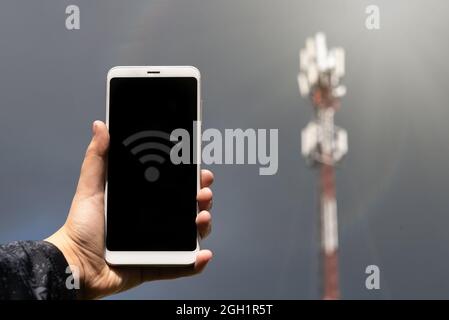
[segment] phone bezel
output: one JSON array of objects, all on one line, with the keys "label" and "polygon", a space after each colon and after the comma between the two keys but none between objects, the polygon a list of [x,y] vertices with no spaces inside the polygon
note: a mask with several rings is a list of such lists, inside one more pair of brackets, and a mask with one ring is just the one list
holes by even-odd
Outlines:
[{"label": "phone bezel", "polygon": [[[201,143],[201,107],[200,74],[198,69],[192,66],[118,66],[110,69],[107,75],[106,108],[106,124],[109,129],[109,101],[110,83],[111,79],[118,77],[140,77],[144,78],[151,77],[193,77],[197,79],[197,139],[196,143],[197,157],[197,189],[199,192],[200,186]],[[195,250],[191,251],[111,251],[106,248],[107,225],[107,197],[108,185],[106,180],[105,189],[105,258],[106,262],[112,265],[188,265],[194,263],[198,252],[200,248],[199,243],[199,237],[197,234],[197,245]]]}]

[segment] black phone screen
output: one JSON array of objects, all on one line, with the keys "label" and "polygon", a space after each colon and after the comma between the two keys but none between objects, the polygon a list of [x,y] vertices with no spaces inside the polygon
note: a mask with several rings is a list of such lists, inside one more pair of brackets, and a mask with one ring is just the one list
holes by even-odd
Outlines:
[{"label": "black phone screen", "polygon": [[[108,153],[106,246],[109,251],[193,251],[196,247],[197,231],[195,221],[197,210],[196,196],[197,190],[197,166],[193,160],[195,129],[193,121],[197,121],[198,79],[191,77],[162,77],[134,78],[124,77],[110,79],[109,104],[109,121],[110,145]],[[189,149],[190,159],[189,163],[175,164],[171,161],[170,151],[177,142],[169,140],[172,131],[180,128],[186,130],[190,137]]]}]

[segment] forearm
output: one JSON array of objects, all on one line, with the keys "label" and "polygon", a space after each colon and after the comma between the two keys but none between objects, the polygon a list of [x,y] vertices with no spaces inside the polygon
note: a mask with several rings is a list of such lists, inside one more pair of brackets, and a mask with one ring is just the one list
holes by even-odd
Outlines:
[{"label": "forearm", "polygon": [[34,299],[43,300],[47,299],[51,300],[58,299],[74,299],[76,296],[76,291],[66,284],[70,282],[70,272],[68,268],[68,263],[61,251],[54,245],[45,241],[20,241],[2,245],[0,245],[0,300],[11,299]]}]

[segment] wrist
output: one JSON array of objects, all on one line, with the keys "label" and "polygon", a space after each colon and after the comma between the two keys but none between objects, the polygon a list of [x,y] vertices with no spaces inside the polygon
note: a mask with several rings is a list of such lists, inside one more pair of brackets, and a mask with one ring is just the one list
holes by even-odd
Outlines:
[{"label": "wrist", "polygon": [[79,284],[80,286],[78,288],[74,287],[78,290],[83,289],[84,279],[84,270],[82,261],[79,256],[76,252],[76,246],[70,238],[65,232],[63,227],[55,233],[49,237],[44,240],[50,242],[60,250],[64,256],[70,269],[71,269],[74,284]]}]

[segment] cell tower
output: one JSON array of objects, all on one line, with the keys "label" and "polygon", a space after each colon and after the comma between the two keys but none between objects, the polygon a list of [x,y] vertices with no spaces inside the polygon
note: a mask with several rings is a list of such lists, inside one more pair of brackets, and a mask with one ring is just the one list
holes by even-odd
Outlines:
[{"label": "cell tower", "polygon": [[320,214],[321,243],[322,257],[321,265],[322,273],[323,299],[339,299],[340,295],[339,284],[338,259],[338,230],[334,167],[348,151],[347,136],[347,131],[334,125],[334,113],[340,106],[340,98],[346,94],[346,88],[340,84],[340,80],[344,75],[345,63],[344,50],[340,48],[327,49],[325,34],[317,33],[315,37],[307,39],[305,48],[300,50],[300,71],[298,77],[299,90],[303,97],[309,96],[315,111],[313,120],[302,130],[301,138],[302,142],[302,153],[309,163],[319,168]]}]

